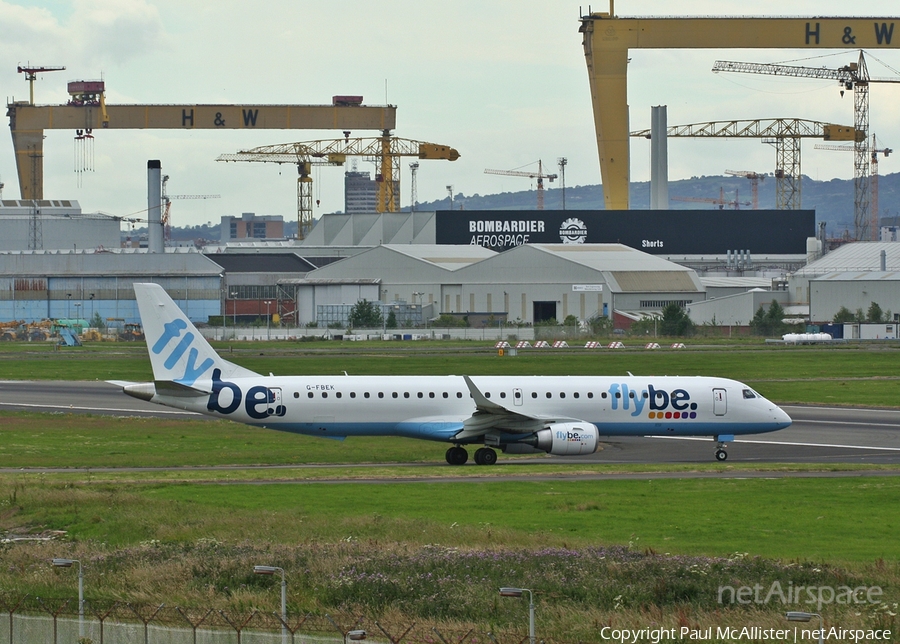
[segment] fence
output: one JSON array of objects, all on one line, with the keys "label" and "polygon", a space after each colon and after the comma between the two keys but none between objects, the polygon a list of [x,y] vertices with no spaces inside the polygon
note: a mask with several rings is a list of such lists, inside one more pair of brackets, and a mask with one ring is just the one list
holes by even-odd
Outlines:
[{"label": "fence", "polygon": [[[346,644],[350,631],[366,630],[366,641],[378,644],[503,644],[523,644],[529,637],[519,632],[488,632],[475,629],[457,629],[417,624],[387,624],[360,616],[347,614],[305,615],[288,615],[284,622],[278,614],[254,610],[242,612],[211,609],[185,609],[178,607],[141,605],[124,602],[86,602],[83,622],[78,619],[77,600],[45,599],[27,596],[22,597],[0,596],[0,644]],[[564,644],[559,640],[540,639],[543,644]]]}]

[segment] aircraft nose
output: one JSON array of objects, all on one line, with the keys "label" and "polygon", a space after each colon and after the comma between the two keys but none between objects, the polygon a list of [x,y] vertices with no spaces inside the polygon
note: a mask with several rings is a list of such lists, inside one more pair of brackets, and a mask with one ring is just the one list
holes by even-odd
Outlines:
[{"label": "aircraft nose", "polygon": [[779,407],[776,406],[774,410],[775,414],[775,421],[778,426],[778,429],[784,429],[792,424],[792,420],[788,414],[783,410]]}]

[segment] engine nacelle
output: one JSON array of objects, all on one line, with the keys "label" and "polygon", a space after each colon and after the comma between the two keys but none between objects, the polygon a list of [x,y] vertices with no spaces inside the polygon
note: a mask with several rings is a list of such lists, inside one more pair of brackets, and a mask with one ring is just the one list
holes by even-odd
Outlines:
[{"label": "engine nacelle", "polygon": [[536,433],[533,442],[529,441],[534,447],[553,455],[566,456],[585,455],[595,453],[599,446],[599,432],[593,424],[584,422],[580,423],[560,423],[552,424]]}]

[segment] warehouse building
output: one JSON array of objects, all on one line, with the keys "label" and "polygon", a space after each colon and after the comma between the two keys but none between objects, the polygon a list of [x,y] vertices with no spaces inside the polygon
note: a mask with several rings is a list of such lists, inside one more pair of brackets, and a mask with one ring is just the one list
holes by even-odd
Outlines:
[{"label": "warehouse building", "polygon": [[[552,319],[561,321],[571,314],[581,320],[628,311],[659,311],[673,301],[683,306],[706,298],[703,287],[694,271],[620,244],[528,244],[499,253],[478,245],[436,245],[408,244],[379,246],[313,271],[306,278],[295,281],[298,317],[302,324],[316,322],[321,306],[353,303],[362,298],[387,302],[403,302],[422,305],[424,316],[430,319],[442,315],[534,323]],[[617,325],[627,326],[632,318],[621,316],[615,320]]]},{"label": "warehouse building", "polygon": [[0,251],[49,250],[116,249],[121,246],[119,218],[98,213],[85,214],[76,200],[1,200],[0,205],[0,222],[3,228],[3,234],[0,238]]},{"label": "warehouse building", "polygon": [[132,283],[150,281],[161,284],[193,322],[206,323],[209,317],[219,315],[222,307],[222,268],[199,253],[183,252],[160,254],[113,252],[94,253],[80,252],[34,252],[0,253],[0,320],[23,320],[29,322],[47,319],[92,319],[97,313],[102,321],[108,318],[122,319],[126,322],[138,322],[139,318]]}]

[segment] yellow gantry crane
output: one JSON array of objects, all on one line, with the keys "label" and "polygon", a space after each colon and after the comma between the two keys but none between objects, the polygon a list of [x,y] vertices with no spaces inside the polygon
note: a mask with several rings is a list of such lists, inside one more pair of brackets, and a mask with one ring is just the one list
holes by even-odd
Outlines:
[{"label": "yellow gantry crane", "polygon": [[[856,141],[858,134],[852,127],[799,119],[758,119],[748,120],[721,121],[671,126],[667,130],[667,137],[685,137],[704,138],[713,137],[736,138],[757,138],[776,147],[776,208],[793,210],[801,208],[801,172],[800,139],[805,138],[817,138],[829,141]],[[650,129],[631,132],[631,137],[650,138]]]},{"label": "yellow gantry crane", "polygon": [[608,12],[594,12],[581,17],[580,31],[583,36],[583,48],[588,71],[605,205],[606,209],[629,209],[630,164],[627,77],[631,49],[786,49],[900,49],[900,29],[894,29],[900,18],[882,17],[795,17],[787,18],[753,17],[725,18],[695,17],[634,18],[615,16],[614,1],[610,0]]},{"label": "yellow gantry crane", "polygon": [[552,182],[559,176],[556,174],[544,174],[542,166],[542,160],[537,160],[538,168],[537,172],[533,172],[517,170],[507,170],[485,169],[485,174],[522,177],[537,179],[537,210],[544,210],[544,186],[543,181],[545,178]]},{"label": "yellow gantry crane", "polygon": [[343,165],[347,157],[362,157],[376,162],[380,170],[376,177],[377,190],[376,212],[398,212],[400,207],[400,157],[415,157],[419,159],[434,159],[456,161],[460,156],[457,150],[449,146],[394,137],[386,130],[381,137],[369,138],[349,138],[280,144],[259,147],[219,156],[216,161],[230,161],[282,163],[296,164],[299,174],[297,190],[298,204],[298,238],[303,239],[312,226],[312,179],[310,175],[312,165]]},{"label": "yellow gantry crane", "polygon": [[359,100],[347,101],[348,97],[334,96],[331,105],[270,105],[260,104],[110,105],[105,102],[105,86],[102,81],[75,81],[69,84],[70,101],[60,105],[38,105],[34,103],[33,83],[36,74],[65,67],[18,67],[29,82],[29,100],[8,102],[7,111],[15,154],[21,200],[43,200],[43,147],[46,130],[67,130],[97,133],[102,130],[146,129],[195,130],[231,130],[312,129],[345,131],[360,130],[389,131],[396,127],[396,105],[372,106],[362,104],[362,97],[351,97]]}]

